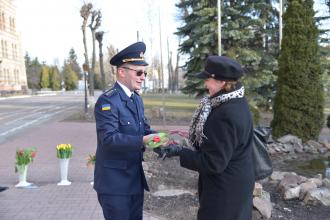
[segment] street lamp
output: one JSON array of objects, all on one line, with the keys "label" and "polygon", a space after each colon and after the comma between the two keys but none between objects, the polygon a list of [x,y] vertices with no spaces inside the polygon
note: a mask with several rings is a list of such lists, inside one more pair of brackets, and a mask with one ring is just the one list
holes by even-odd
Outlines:
[{"label": "street lamp", "polygon": [[88,74],[88,69],[89,69],[87,64],[85,64],[87,63],[83,64],[84,78],[84,89],[85,97],[84,110],[86,114],[87,112],[87,107],[88,109],[87,102],[88,104],[87,99],[87,79],[86,75]]}]

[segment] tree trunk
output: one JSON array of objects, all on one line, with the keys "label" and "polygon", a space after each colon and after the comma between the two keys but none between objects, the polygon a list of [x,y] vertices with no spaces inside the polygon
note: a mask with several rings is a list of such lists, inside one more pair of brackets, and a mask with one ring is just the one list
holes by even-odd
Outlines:
[{"label": "tree trunk", "polygon": [[83,37],[84,51],[85,63],[87,66],[87,70],[88,68],[87,73],[91,72],[90,71],[89,64],[88,52],[86,38],[86,24],[85,21],[82,27]]},{"label": "tree trunk", "polygon": [[91,27],[92,39],[92,67],[89,75],[90,91],[90,95],[93,96],[94,96],[94,82],[95,66],[96,59],[95,44],[95,29],[94,31]]}]

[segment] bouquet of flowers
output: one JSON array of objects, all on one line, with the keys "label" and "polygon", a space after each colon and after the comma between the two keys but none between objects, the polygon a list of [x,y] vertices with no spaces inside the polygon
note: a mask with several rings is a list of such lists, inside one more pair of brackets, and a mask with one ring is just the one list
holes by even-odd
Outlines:
[{"label": "bouquet of flowers", "polygon": [[67,159],[72,157],[72,154],[73,148],[71,144],[60,144],[56,146],[57,152],[57,158],[62,159]]},{"label": "bouquet of flowers", "polygon": [[176,130],[173,130],[169,131],[169,140],[168,144],[174,144],[182,146],[189,146],[188,142],[188,138],[189,134],[187,131]]},{"label": "bouquet of flowers", "polygon": [[162,133],[162,132],[160,133],[156,133],[152,138],[146,145],[146,147],[153,149],[161,146],[162,145],[166,144],[169,140],[168,135],[166,133]]},{"label": "bouquet of flowers", "polygon": [[21,172],[21,169],[23,169],[23,166],[30,164],[32,162],[36,155],[36,149],[34,148],[28,148],[24,149],[20,149],[16,150],[16,161],[15,172]]},{"label": "bouquet of flowers", "polygon": [[95,165],[96,157],[95,155],[89,155],[87,158],[87,162],[86,163],[87,167],[91,167]]}]

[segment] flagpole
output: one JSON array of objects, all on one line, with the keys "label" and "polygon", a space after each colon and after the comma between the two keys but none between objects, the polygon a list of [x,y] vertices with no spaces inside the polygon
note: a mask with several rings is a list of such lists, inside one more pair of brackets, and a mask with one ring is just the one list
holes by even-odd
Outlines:
[{"label": "flagpole", "polygon": [[279,46],[280,50],[281,48],[282,34],[283,36],[282,32],[283,27],[282,24],[283,6],[283,0],[280,0],[279,3]]},{"label": "flagpole", "polygon": [[218,55],[221,56],[221,0],[219,0],[217,1],[218,7]]}]

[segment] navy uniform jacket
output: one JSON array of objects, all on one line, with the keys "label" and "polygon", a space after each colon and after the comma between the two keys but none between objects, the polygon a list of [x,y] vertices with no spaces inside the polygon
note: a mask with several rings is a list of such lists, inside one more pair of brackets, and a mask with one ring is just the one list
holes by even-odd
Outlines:
[{"label": "navy uniform jacket", "polygon": [[96,123],[97,139],[97,144],[96,159],[94,175],[94,189],[100,194],[123,195],[143,194],[144,189],[149,190],[144,173],[142,165],[143,155],[143,136],[152,133],[144,115],[144,108],[142,98],[136,93],[134,93],[136,105],[126,94],[119,84],[115,83],[114,87],[99,97],[94,109]]}]

